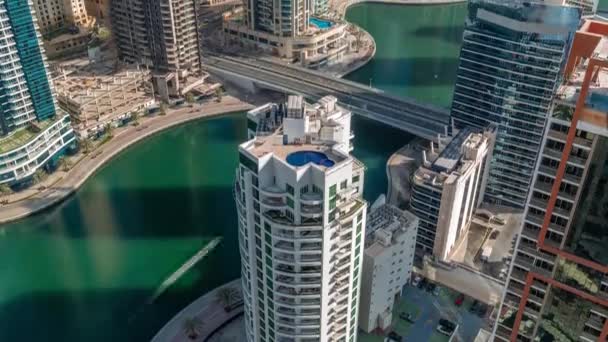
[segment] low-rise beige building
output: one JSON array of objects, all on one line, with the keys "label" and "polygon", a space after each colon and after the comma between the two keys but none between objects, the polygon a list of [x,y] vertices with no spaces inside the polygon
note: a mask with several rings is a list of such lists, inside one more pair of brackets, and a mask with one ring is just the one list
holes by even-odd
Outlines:
[{"label": "low-rise beige building", "polygon": [[136,66],[112,63],[84,63],[80,65],[63,65],[56,67],[54,81],[60,107],[71,115],[74,128],[78,135],[82,137],[88,137],[104,130],[108,124],[118,126],[132,118],[133,114],[141,114],[145,109],[154,105],[155,101],[152,92],[150,73],[146,70],[140,69]]}]

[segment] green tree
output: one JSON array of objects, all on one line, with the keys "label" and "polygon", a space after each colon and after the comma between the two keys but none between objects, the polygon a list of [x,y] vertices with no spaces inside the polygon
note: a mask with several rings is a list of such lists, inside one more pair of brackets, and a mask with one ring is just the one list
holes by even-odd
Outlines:
[{"label": "green tree", "polygon": [[86,138],[81,138],[79,141],[79,143],[81,147],[84,154],[88,154],[91,151],[92,147],[92,143],[90,139]]},{"label": "green tree", "polygon": [[187,93],[185,98],[186,102],[190,103],[194,103],[195,101],[194,95],[191,93]]},{"label": "green tree", "polygon": [[235,288],[231,287],[223,287],[217,291],[216,296],[216,301],[225,308],[227,312],[230,306],[240,299],[240,294]]},{"label": "green tree", "polygon": [[41,168],[36,170],[33,176],[33,180],[34,184],[37,184],[41,182],[47,177],[47,173],[42,169]]},{"label": "green tree", "polygon": [[221,102],[222,101],[223,93],[223,89],[220,87],[219,87],[215,89],[215,93],[217,100],[217,102]]},{"label": "green tree", "polygon": [[183,322],[182,326],[183,330],[186,335],[190,340],[194,340],[198,338],[201,333],[202,328],[204,324],[198,317],[187,317]]},{"label": "green tree", "polygon": [[140,117],[143,115],[139,112],[135,112],[131,114],[131,118],[133,126],[138,126],[140,123]]},{"label": "green tree", "polygon": [[61,156],[58,161],[58,168],[63,171],[65,172],[69,171],[72,166],[72,164],[65,156]]},{"label": "green tree", "polygon": [[161,103],[159,109],[159,115],[165,115],[167,114],[167,110],[166,105],[165,103]]},{"label": "green tree", "polygon": [[114,136],[114,126],[110,123],[108,123],[105,128],[105,132],[108,137],[111,138]]},{"label": "green tree", "polygon": [[11,188],[6,184],[0,184],[0,196],[5,196],[9,195],[13,192]]}]

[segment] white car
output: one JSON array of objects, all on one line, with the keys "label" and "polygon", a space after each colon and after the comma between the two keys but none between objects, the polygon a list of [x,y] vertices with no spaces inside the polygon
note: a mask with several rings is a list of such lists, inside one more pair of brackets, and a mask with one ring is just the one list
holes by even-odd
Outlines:
[{"label": "white car", "polygon": [[421,277],[420,276],[416,276],[412,282],[411,284],[413,287],[417,287],[421,280]]}]

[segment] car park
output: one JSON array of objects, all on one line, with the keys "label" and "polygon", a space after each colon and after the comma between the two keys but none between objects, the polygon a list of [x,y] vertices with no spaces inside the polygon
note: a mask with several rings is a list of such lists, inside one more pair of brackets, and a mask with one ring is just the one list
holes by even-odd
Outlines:
[{"label": "car park", "polygon": [[457,306],[461,306],[463,304],[465,297],[463,294],[460,294],[455,300],[454,304]]},{"label": "car park", "polygon": [[404,312],[402,312],[399,314],[399,318],[406,321],[410,323],[415,323],[416,320],[415,319],[412,314]]},{"label": "car park", "polygon": [[411,284],[412,286],[417,287],[420,282],[423,279],[419,276],[417,274]]},{"label": "car park", "polygon": [[389,331],[388,337],[389,341],[401,342],[402,340],[402,336],[393,331],[391,331],[390,333]]},{"label": "car park", "polygon": [[436,330],[441,333],[448,336],[451,336],[455,330],[456,330],[457,326],[456,324],[446,319],[441,318],[443,319],[440,319],[438,324]]}]

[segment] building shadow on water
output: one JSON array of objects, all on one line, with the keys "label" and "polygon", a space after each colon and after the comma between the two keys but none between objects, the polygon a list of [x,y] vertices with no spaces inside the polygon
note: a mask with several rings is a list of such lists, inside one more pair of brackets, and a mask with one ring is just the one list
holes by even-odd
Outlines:
[{"label": "building shadow on water", "polygon": [[[5,228],[16,229],[20,227],[36,227],[45,232],[72,238],[85,238],[95,236],[110,236],[123,239],[162,238],[176,238],[197,236],[220,235],[224,234],[227,228],[233,227],[236,235],[236,212],[231,186],[197,186],[199,187],[143,188],[122,188],[99,191],[88,188],[41,212]],[[29,203],[25,202],[22,205],[27,207]]]},{"label": "building shadow on water", "polygon": [[423,38],[434,39],[440,40],[448,43],[456,45],[460,47],[462,43],[462,34],[464,30],[464,24],[459,26],[424,26],[420,27],[413,31],[413,35]]}]

